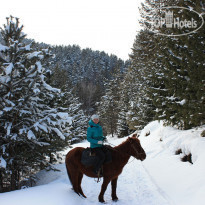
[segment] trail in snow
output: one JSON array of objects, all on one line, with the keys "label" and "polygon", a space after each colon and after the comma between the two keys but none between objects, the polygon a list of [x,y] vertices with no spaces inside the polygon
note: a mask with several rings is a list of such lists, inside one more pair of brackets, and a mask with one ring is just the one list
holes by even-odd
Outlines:
[{"label": "trail in snow", "polygon": [[[127,165],[124,169],[118,180],[117,193],[119,199],[118,204],[123,205],[123,204],[132,205],[169,205],[168,201],[158,192],[158,189],[152,182],[139,161],[135,160]],[[98,195],[100,191],[102,183],[98,184],[92,179],[88,178],[89,177],[84,177],[82,185],[84,192],[87,196],[87,204],[96,204]],[[114,202],[112,202],[111,195],[111,188],[110,183],[104,197],[108,204],[117,204]]]},{"label": "trail in snow", "polygon": [[[87,197],[86,199],[77,195],[71,188],[72,187],[66,173],[65,164],[55,166],[62,171],[60,172],[52,172],[54,171],[46,172],[42,172],[40,176],[41,179],[36,187],[26,189],[2,194],[0,194],[0,204],[3,205],[75,205],[80,204],[87,205],[102,204],[98,202],[98,196],[101,190],[102,180],[100,183],[96,183],[93,178],[90,178],[84,175],[82,182],[82,188],[84,192]],[[153,181],[142,165],[143,162],[131,158],[127,165],[125,166],[123,171],[118,180],[117,193],[119,200],[117,203],[119,205],[172,205],[166,197],[153,182]],[[116,204],[116,202],[113,202],[111,198],[111,185],[109,184],[104,197],[106,204]],[[113,143],[118,144],[125,140],[125,139],[114,140]],[[89,145],[85,142],[75,146],[81,146],[85,147]],[[45,185],[39,185],[41,184],[47,184]]]}]

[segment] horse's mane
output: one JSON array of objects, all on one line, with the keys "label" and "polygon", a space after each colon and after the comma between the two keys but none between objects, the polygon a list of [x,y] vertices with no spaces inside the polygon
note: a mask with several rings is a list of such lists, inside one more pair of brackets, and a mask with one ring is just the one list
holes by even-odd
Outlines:
[{"label": "horse's mane", "polygon": [[115,147],[115,148],[120,147],[126,144],[127,144],[128,141],[131,140],[135,141],[140,142],[139,139],[138,139],[136,134],[134,134],[130,137],[129,137],[124,141],[120,144],[116,146]]}]

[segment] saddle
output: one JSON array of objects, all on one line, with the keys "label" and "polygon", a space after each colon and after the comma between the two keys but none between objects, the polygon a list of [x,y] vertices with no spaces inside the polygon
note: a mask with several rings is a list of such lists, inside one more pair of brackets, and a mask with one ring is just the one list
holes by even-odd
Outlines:
[{"label": "saddle", "polygon": [[[96,152],[93,152],[91,148],[87,148],[83,150],[81,158],[81,162],[83,165],[88,167],[89,166],[93,166],[96,161],[97,159],[98,161],[98,158],[95,153]],[[104,164],[112,162],[112,157],[111,152],[105,145],[103,152],[104,150],[105,156],[105,160],[103,164]]]}]

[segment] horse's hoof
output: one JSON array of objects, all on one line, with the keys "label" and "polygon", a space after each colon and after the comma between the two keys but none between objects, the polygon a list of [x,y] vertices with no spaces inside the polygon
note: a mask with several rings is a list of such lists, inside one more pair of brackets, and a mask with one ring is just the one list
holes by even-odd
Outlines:
[{"label": "horse's hoof", "polygon": [[99,202],[104,203],[105,203],[105,200],[103,199],[99,199]]},{"label": "horse's hoof", "polygon": [[119,201],[118,200],[117,196],[116,198],[111,199],[115,202]]}]

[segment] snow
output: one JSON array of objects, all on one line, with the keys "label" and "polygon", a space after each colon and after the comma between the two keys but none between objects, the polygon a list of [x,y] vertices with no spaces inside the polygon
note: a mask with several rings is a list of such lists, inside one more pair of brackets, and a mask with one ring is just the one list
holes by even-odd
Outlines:
[{"label": "snow", "polygon": [[1,155],[0,160],[0,168],[6,168],[6,162]]},{"label": "snow", "polygon": [[[185,131],[170,127],[164,127],[162,122],[154,121],[147,125],[140,133],[140,141],[147,154],[147,158],[142,162],[133,158],[129,160],[118,180],[117,193],[119,200],[117,203],[111,200],[111,186],[109,185],[105,193],[105,199],[107,204],[129,205],[200,205],[204,204],[205,198],[205,166],[204,162],[205,154],[205,138],[201,137],[201,133],[205,128],[205,126]],[[39,181],[35,187],[0,194],[0,205],[43,205],[47,204],[52,205],[66,205],[64,204],[75,205],[79,204],[88,205],[94,205],[99,204],[98,197],[101,187],[102,181],[97,183],[91,178],[84,176],[82,183],[82,188],[87,198],[80,197],[71,189],[71,185],[66,173],[65,164],[54,165],[61,172],[48,171],[43,170],[37,174]],[[125,138],[120,139],[108,137],[109,143],[117,145],[127,139]],[[181,158],[190,153],[192,154],[192,164],[188,162],[182,162]],[[85,147],[90,146],[88,142],[84,141],[73,146]],[[181,148],[182,153],[176,156],[175,152]],[[61,153],[64,155],[71,149],[69,148]],[[146,136],[149,132],[150,134]]]},{"label": "snow", "polygon": [[42,71],[42,66],[40,61],[37,61],[36,63],[38,70],[39,73],[43,72]]},{"label": "snow", "polygon": [[42,74],[41,78],[43,82],[43,86],[48,90],[54,92],[56,92],[60,93],[60,89],[54,88],[52,87],[44,81],[44,78]]},{"label": "snow", "polygon": [[[68,113],[64,112],[58,112],[57,114],[60,118],[64,119],[68,119],[71,120],[73,118],[69,117]],[[73,122],[71,121],[70,121],[71,123]]]},{"label": "snow", "polygon": [[9,64],[5,69],[6,75],[9,75],[12,71],[13,67],[13,63],[9,63]]},{"label": "snow", "polygon": [[[205,129],[205,127],[183,131],[170,127],[164,127],[162,124],[155,121],[146,126],[142,132],[140,137],[142,145],[145,149],[147,154],[147,158],[144,162],[144,166],[158,185],[174,202],[174,204],[181,205],[196,205],[194,204],[200,205],[204,204],[205,199],[205,195],[201,193],[205,193],[205,166],[204,162],[205,154],[205,139],[200,136],[201,132]],[[192,153],[192,160],[193,164],[186,162],[182,162],[181,159],[186,155]],[[175,152],[181,148],[182,153],[180,155],[176,155]],[[147,132],[151,133],[148,137],[144,137]]]},{"label": "snow", "polygon": [[25,50],[30,51],[31,49],[31,44],[29,44],[25,46]]},{"label": "snow", "polygon": [[32,131],[30,129],[27,134],[27,138],[31,140],[32,139],[36,139],[36,137]]},{"label": "snow", "polygon": [[181,105],[183,105],[187,102],[186,101],[184,98],[182,101],[178,102],[177,103]]},{"label": "snow", "polygon": [[7,128],[7,135],[10,135],[12,124],[13,123],[8,123]]},{"label": "snow", "polygon": [[31,58],[37,57],[41,54],[43,53],[40,51],[35,51],[33,52],[28,54],[27,57],[29,59],[33,59]]},{"label": "snow", "polygon": [[53,132],[54,130],[58,136],[63,140],[65,140],[65,136],[62,134],[58,128],[52,128]]},{"label": "snow", "polygon": [[47,125],[45,123],[44,125],[39,123],[38,122],[38,126],[37,124],[38,128],[40,128],[42,130],[46,133],[48,133]]},{"label": "snow", "polygon": [[1,44],[0,45],[0,52],[4,51],[2,52],[4,52],[10,48],[6,46],[5,46]]},{"label": "snow", "polygon": [[3,110],[7,112],[12,110],[14,108],[12,107],[5,107]]}]

